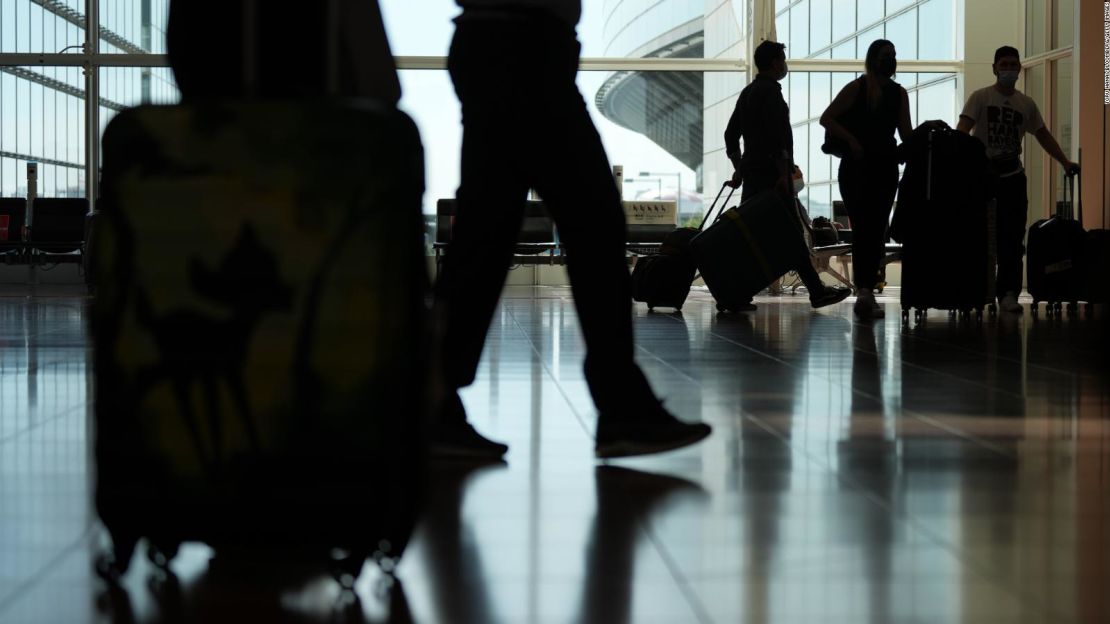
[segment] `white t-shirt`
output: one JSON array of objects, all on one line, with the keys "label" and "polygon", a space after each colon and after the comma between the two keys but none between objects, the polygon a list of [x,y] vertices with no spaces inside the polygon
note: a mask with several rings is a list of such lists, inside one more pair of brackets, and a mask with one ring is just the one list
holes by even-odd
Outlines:
[{"label": "white t-shirt", "polygon": [[960,115],[969,118],[975,122],[970,134],[980,139],[985,144],[987,157],[993,160],[1017,158],[1022,154],[1022,143],[1026,133],[1035,133],[1045,125],[1037,106],[1033,99],[1017,90],[1011,95],[1001,94],[993,85],[973,91]]},{"label": "white t-shirt", "polygon": [[549,12],[573,27],[577,25],[581,15],[581,0],[455,0],[462,8],[489,9],[501,9],[524,8],[530,10],[543,10]]}]

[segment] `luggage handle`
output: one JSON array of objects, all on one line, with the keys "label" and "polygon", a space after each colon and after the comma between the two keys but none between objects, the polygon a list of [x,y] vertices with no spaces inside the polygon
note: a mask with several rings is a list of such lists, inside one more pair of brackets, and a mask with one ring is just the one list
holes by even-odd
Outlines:
[{"label": "luggage handle", "polygon": [[[1082,209],[1081,205],[1077,206],[1077,201],[1081,202],[1081,199],[1077,199],[1076,188],[1076,178],[1081,176],[1081,172],[1073,172],[1065,168],[1064,173],[1065,182],[1063,192],[1063,205],[1058,208],[1056,216],[1062,218],[1073,220],[1078,219],[1080,225],[1082,228]],[[1082,190],[1080,181],[1080,192]]]},{"label": "luggage handle", "polygon": [[698,228],[699,231],[702,231],[709,220],[720,199],[723,194],[726,187],[731,188],[731,189],[723,204],[721,204],[721,209],[717,211],[723,214],[723,206],[726,206],[735,192],[736,188],[729,185],[729,182],[726,181],[722,186],[717,196],[705,214]]}]

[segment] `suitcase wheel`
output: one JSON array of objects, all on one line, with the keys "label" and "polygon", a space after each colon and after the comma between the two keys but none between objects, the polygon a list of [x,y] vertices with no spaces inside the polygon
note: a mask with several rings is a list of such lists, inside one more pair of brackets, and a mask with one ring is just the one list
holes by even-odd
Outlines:
[{"label": "suitcase wheel", "polygon": [[909,310],[907,309],[903,309],[901,315],[901,317],[903,325],[908,325],[909,323]]},{"label": "suitcase wheel", "polygon": [[[353,592],[355,583],[362,570],[366,557],[356,553],[346,553],[346,556],[331,561],[330,571],[333,578],[341,587],[344,592]],[[388,572],[383,565],[383,571]]]},{"label": "suitcase wheel", "polygon": [[110,585],[114,586],[119,584],[121,578],[126,571],[126,567],[119,564],[114,554],[106,551],[100,553],[96,558],[94,562],[94,569],[97,576]]},{"label": "suitcase wheel", "polygon": [[150,541],[147,550],[147,559],[154,565],[164,571],[168,571],[170,563],[176,556],[178,552],[180,544],[176,543],[157,543]]},{"label": "suitcase wheel", "polygon": [[137,537],[119,535],[109,532],[113,543],[112,547],[99,553],[94,561],[94,571],[100,578],[110,585],[118,585],[121,578],[128,570],[138,539]]}]

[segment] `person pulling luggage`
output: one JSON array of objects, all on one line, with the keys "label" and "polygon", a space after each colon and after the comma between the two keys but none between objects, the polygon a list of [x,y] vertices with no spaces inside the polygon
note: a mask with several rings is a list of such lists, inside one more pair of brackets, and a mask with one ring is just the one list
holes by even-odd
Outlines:
[{"label": "person pulling luggage", "polygon": [[999,295],[999,309],[1013,313],[1023,312],[1017,298],[1023,288],[1022,272],[1028,203],[1027,180],[1021,160],[1023,138],[1026,133],[1033,134],[1042,148],[1063,165],[1070,176],[1079,173],[1080,166],[1068,158],[1045,125],[1035,101],[1015,88],[1021,69],[1020,55],[1015,47],[1003,46],[996,50],[992,68],[996,78],[995,84],[973,91],[960,114],[957,129],[981,140],[986,148],[987,155],[998,178],[995,188],[997,257],[996,291]]},{"label": "person pulling luggage", "polygon": [[[766,40],[755,49],[754,59],[759,72],[754,81],[742,90],[724,133],[726,152],[735,169],[730,185],[734,188],[742,186],[741,202],[745,202],[763,192],[773,190],[787,197],[789,206],[794,206],[794,198],[802,185],[801,176],[793,161],[793,144],[788,105],[783,97],[780,82],[788,73],[784,44]],[[852,294],[848,288],[835,288],[824,285],[812,264],[808,247],[800,228],[795,242],[798,251],[795,269],[810,294],[811,306],[818,308],[838,303]],[[741,304],[736,311],[754,311],[756,307],[750,300]],[[744,150],[740,149],[740,137],[744,138]]]}]

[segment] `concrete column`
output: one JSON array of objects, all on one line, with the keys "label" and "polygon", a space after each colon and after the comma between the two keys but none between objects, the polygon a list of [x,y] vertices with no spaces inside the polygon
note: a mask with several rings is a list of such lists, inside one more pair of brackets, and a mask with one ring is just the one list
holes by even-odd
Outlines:
[{"label": "concrete column", "polygon": [[965,68],[963,80],[963,100],[973,91],[994,83],[995,79],[992,68],[995,49],[1004,45],[1014,46],[1025,56],[1024,10],[1025,0],[964,0],[963,45]]},{"label": "concrete column", "polygon": [[1104,96],[1104,26],[1109,20],[1104,20],[1104,6],[1110,6],[1110,3],[1086,0],[1076,3],[1076,48],[1073,54],[1076,86],[1075,135],[1083,152],[1082,196],[1084,225],[1089,229],[1110,227],[1110,207],[1107,203],[1106,185],[1110,179],[1110,164],[1106,157],[1110,136],[1110,118]]}]

